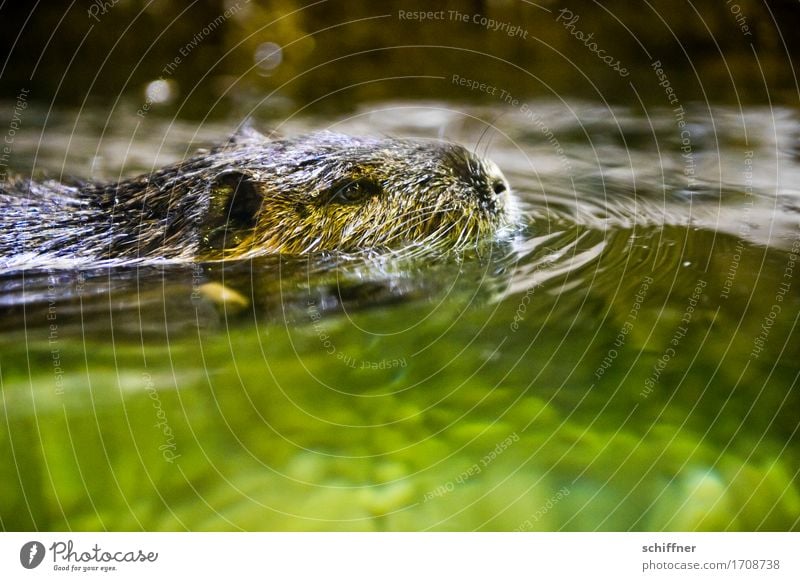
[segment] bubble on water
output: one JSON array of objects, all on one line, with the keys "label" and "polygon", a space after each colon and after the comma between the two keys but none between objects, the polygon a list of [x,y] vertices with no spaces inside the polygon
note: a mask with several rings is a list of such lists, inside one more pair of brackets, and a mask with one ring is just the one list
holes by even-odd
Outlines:
[{"label": "bubble on water", "polygon": [[150,103],[164,104],[172,101],[175,97],[177,91],[174,81],[171,81],[163,79],[160,79],[149,82],[145,89],[145,94],[146,100]]},{"label": "bubble on water", "polygon": [[268,75],[282,63],[282,48],[277,44],[273,42],[266,42],[259,45],[256,50],[254,56],[255,63],[260,70],[260,74]]}]

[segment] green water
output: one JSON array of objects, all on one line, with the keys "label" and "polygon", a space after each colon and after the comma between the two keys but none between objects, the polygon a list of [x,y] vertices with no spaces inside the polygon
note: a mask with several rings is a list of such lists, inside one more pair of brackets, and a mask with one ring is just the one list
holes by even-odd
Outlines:
[{"label": "green water", "polygon": [[[586,102],[532,101],[537,117],[509,109],[409,103],[373,104],[351,118],[309,118],[284,127],[288,133],[329,126],[344,132],[446,136],[484,151],[503,168],[523,208],[524,226],[516,237],[461,254],[353,257],[268,258],[240,263],[109,268],[30,269],[1,274],[0,525],[3,529],[142,530],[795,530],[800,526],[798,403],[800,205],[795,187],[800,166],[789,144],[800,126],[795,111],[687,107],[692,155],[684,157],[672,110],[613,108]],[[63,140],[96,137],[91,127],[75,135],[69,114],[51,120],[43,147],[34,131],[16,140],[18,160],[37,160],[39,169],[105,177],[135,173],[184,155],[189,138],[204,144],[223,139],[234,123],[195,125],[147,119],[143,127],[119,121],[101,149],[114,152],[134,141],[121,170],[119,158],[96,159],[93,148],[75,147],[64,160]],[[235,289],[247,304],[221,304],[199,290],[210,281]],[[497,120],[496,128],[481,140],[486,120]]]}]

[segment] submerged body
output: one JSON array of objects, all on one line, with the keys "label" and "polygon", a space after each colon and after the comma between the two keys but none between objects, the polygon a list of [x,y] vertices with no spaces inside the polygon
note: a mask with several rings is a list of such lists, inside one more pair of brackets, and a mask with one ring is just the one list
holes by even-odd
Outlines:
[{"label": "submerged body", "polygon": [[150,259],[211,260],[279,253],[300,254],[323,251],[353,251],[441,243],[464,247],[513,223],[513,205],[508,186],[497,166],[454,144],[424,140],[362,138],[325,132],[284,140],[271,140],[250,129],[240,132],[227,144],[147,175],[109,184],[12,181],[0,188],[0,264],[72,259],[97,261]]}]

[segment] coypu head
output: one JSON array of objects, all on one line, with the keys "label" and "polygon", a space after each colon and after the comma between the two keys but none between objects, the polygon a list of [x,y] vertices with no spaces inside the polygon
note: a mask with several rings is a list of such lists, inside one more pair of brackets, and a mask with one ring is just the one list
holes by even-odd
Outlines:
[{"label": "coypu head", "polygon": [[478,157],[457,144],[429,140],[355,137],[326,132],[273,142],[248,128],[225,146],[212,152],[214,166],[220,169],[211,182],[211,199],[204,226],[203,245],[211,254],[236,257],[275,252],[298,254],[320,251],[400,248],[417,244],[444,244],[460,248],[473,244],[514,223],[514,206],[508,183],[494,163]]}]

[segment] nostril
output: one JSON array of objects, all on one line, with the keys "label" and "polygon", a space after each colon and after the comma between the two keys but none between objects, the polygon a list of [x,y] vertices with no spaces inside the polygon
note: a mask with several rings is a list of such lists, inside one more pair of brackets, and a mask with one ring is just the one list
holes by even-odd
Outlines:
[{"label": "nostril", "polygon": [[496,195],[499,195],[503,193],[507,190],[507,188],[504,182],[500,180],[497,180],[493,182],[492,187],[493,190]]}]

